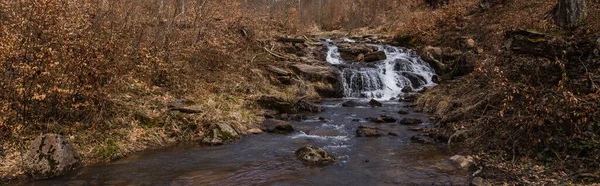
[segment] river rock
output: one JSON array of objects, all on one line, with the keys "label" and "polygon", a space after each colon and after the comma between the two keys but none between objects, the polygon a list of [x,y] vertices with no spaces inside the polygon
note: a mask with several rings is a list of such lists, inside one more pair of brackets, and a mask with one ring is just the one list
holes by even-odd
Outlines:
[{"label": "river rock", "polygon": [[375,127],[369,127],[361,125],[360,125],[356,131],[356,136],[359,137],[380,137],[385,135],[385,133],[379,129]]},{"label": "river rock", "polygon": [[398,110],[398,114],[402,115],[406,115],[410,113],[404,110],[400,110],[399,112]]},{"label": "river rock", "polygon": [[413,91],[412,87],[408,86],[406,86],[402,88],[401,91],[401,92],[405,93],[412,92]]},{"label": "river rock", "polygon": [[433,145],[437,143],[431,138],[426,136],[416,135],[414,137],[413,135],[410,139],[411,142],[416,143],[422,144]]},{"label": "river rock", "polygon": [[287,134],[292,133],[294,130],[291,124],[285,121],[273,119],[267,119],[263,121],[263,126],[262,130],[270,133]]},{"label": "river rock", "polygon": [[235,129],[232,128],[229,124],[222,122],[216,124],[203,139],[202,142],[206,144],[213,145],[221,145],[229,141],[235,140],[240,138],[240,136]]},{"label": "river rock", "polygon": [[307,145],[295,151],[295,153],[296,157],[303,162],[308,165],[327,165],[335,162],[335,157],[327,152],[320,148],[314,147],[310,145]]},{"label": "river rock", "polygon": [[387,115],[381,115],[378,117],[369,118],[372,122],[381,123],[393,123],[397,121],[397,119],[391,116]]},{"label": "river rock", "polygon": [[348,101],[347,101],[343,103],[342,104],[343,107],[356,107],[361,106],[365,107],[369,105],[369,104],[361,102],[359,102],[354,100],[350,100]]},{"label": "river rock", "polygon": [[357,62],[359,61],[358,57],[361,53],[364,57],[365,56],[370,53],[377,51],[378,49],[377,47],[371,46],[364,44],[354,44],[346,43],[338,45],[338,50],[340,53],[340,57],[344,60],[350,62]]},{"label": "river rock", "polygon": [[370,62],[381,61],[387,59],[387,57],[384,51],[378,51],[376,52],[369,53],[365,55],[364,56],[364,61],[366,62]]},{"label": "river rock", "polygon": [[57,134],[45,134],[36,138],[32,143],[26,156],[25,167],[26,171],[36,179],[45,179],[62,175],[66,172],[78,168],[80,165],[80,156],[78,152],[71,143],[68,142],[65,137]]},{"label": "river rock", "polygon": [[403,125],[418,125],[422,123],[423,123],[423,121],[419,119],[413,118],[403,118],[399,123]]},{"label": "river rock", "polygon": [[471,167],[474,164],[474,160],[472,156],[468,156],[457,155],[450,157],[450,161],[458,168],[462,169]]},{"label": "river rock", "polygon": [[383,105],[382,103],[374,99],[372,99],[369,101],[369,105],[372,107],[382,107]]}]

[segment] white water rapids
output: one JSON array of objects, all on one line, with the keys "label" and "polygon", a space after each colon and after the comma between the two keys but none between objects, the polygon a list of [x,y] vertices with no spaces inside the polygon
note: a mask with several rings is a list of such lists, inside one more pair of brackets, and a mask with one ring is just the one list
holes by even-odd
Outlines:
[{"label": "white water rapids", "polygon": [[[326,59],[328,63],[339,66],[344,90],[344,97],[349,98],[373,98],[385,100],[397,97],[403,94],[402,89],[409,86],[413,91],[417,91],[427,87],[435,86],[436,84],[432,81],[432,77],[436,75],[434,70],[413,51],[408,49],[385,45],[381,45],[369,44],[372,46],[376,46],[380,51],[384,51],[387,59],[380,61],[369,63],[366,66],[365,63],[347,63],[342,59],[337,46],[333,44],[331,40],[328,39],[324,41],[328,48]],[[348,39],[344,39],[345,42],[354,43],[355,41]]]}]

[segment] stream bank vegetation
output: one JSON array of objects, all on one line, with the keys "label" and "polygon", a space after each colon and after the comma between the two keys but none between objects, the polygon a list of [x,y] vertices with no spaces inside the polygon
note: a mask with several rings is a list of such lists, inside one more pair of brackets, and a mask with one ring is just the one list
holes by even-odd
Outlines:
[{"label": "stream bank vegetation", "polygon": [[[186,0],[112,1],[15,0],[0,2],[0,113],[0,183],[25,176],[23,157],[31,141],[42,133],[62,134],[79,150],[86,164],[110,161],[140,150],[179,143],[200,142],[212,129],[225,122],[241,134],[258,126],[264,115],[262,107],[255,102],[266,95],[292,100],[302,97],[317,99],[325,97],[314,90],[329,86],[321,82],[302,81],[293,75],[273,78],[266,65],[285,69],[288,62],[319,63],[316,53],[305,56],[285,52],[291,46],[277,42],[278,38],[305,38],[310,45],[318,37],[380,35],[394,43],[420,51],[441,76],[439,86],[426,91],[417,101],[419,110],[433,113],[437,120],[435,135],[449,137],[457,131],[468,130],[470,136],[464,143],[466,151],[477,158],[476,175],[494,183],[549,184],[592,183],[600,181],[599,146],[600,142],[599,91],[600,66],[597,41],[600,31],[600,6],[597,1],[587,0],[587,16],[577,21],[577,26],[566,28],[555,26],[552,11],[558,1],[552,0],[515,1],[511,0],[453,0],[449,1],[393,0],[370,1],[354,0],[350,2],[306,0],[273,1],[251,0],[190,1]],[[292,48],[306,53],[307,47],[291,44]]]}]

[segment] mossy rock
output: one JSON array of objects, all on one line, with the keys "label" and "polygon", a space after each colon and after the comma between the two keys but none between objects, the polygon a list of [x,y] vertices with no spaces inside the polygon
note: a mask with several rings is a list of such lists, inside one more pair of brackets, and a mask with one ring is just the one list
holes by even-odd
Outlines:
[{"label": "mossy rock", "polygon": [[216,124],[213,129],[211,129],[207,135],[206,135],[202,141],[203,143],[211,145],[221,145],[228,142],[239,139],[240,137],[239,133],[228,124],[223,122]]},{"label": "mossy rock", "polygon": [[310,145],[308,145],[301,148],[296,151],[295,152],[296,157],[303,162],[308,165],[327,165],[331,164],[335,162],[335,157],[327,152],[320,148],[314,147]]},{"label": "mossy rock", "polygon": [[32,143],[26,156],[25,165],[25,171],[35,179],[46,179],[62,175],[68,171],[78,168],[80,165],[80,156],[78,152],[71,143],[68,142],[65,137],[57,134],[45,134],[36,138]]}]

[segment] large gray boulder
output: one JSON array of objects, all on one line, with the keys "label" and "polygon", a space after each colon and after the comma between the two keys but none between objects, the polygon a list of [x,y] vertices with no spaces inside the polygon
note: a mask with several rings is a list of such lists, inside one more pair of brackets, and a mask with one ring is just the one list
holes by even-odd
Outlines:
[{"label": "large gray boulder", "polygon": [[280,120],[272,119],[266,119],[265,121],[264,119],[262,126],[262,130],[271,133],[284,134],[288,134],[293,132],[294,130],[293,126],[288,122]]},{"label": "large gray boulder", "polygon": [[67,141],[65,137],[57,134],[45,134],[36,138],[32,143],[26,155],[25,166],[26,171],[35,179],[45,179],[62,175],[66,172],[77,168],[81,165],[80,156],[78,152],[71,143]]},{"label": "large gray boulder", "polygon": [[227,142],[241,138],[240,134],[228,124],[226,123],[218,123],[209,132],[204,138],[202,141],[203,143],[211,145],[221,145]]},{"label": "large gray boulder", "polygon": [[327,165],[335,162],[335,157],[327,152],[320,148],[314,147],[310,145],[307,145],[295,151],[295,153],[296,157],[303,162],[308,165]]}]

